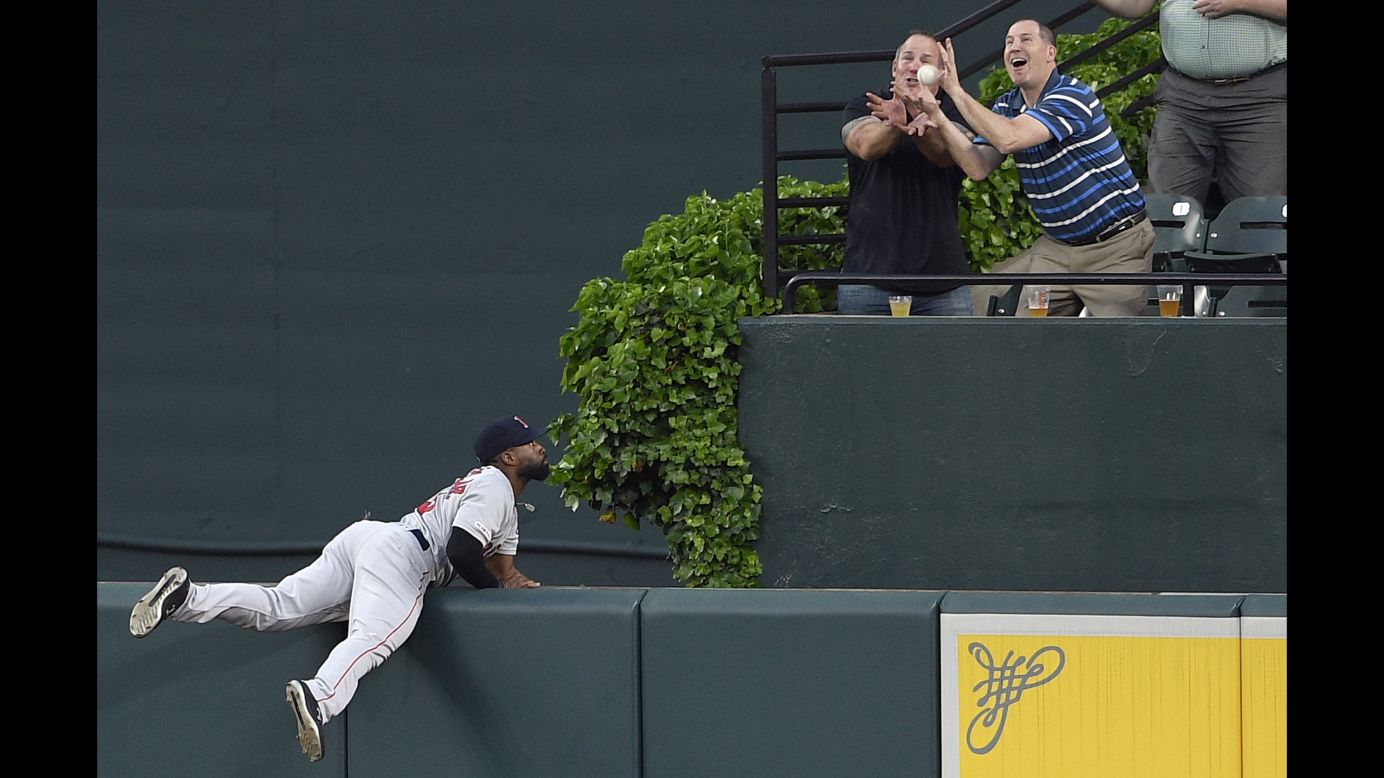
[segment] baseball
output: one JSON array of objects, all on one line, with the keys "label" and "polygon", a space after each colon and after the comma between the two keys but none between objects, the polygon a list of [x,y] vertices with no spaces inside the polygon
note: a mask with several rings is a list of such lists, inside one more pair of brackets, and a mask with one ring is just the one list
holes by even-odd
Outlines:
[{"label": "baseball", "polygon": [[917,78],[923,85],[932,85],[936,83],[939,77],[939,73],[936,67],[930,64],[924,64],[917,71]]}]

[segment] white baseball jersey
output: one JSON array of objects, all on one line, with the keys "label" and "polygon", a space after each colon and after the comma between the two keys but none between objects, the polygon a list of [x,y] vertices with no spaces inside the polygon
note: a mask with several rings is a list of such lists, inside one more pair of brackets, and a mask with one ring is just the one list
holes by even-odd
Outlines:
[{"label": "white baseball jersey", "polygon": [[421,529],[428,539],[434,568],[434,586],[446,585],[454,575],[446,553],[447,542],[454,527],[467,532],[481,544],[486,558],[495,554],[516,555],[518,543],[518,515],[512,486],[503,472],[492,466],[484,466],[472,470],[400,519],[400,524],[409,529]]}]

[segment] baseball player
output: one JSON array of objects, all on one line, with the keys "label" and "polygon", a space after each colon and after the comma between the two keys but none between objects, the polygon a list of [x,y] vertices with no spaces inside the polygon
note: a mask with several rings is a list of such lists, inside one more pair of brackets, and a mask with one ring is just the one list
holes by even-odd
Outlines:
[{"label": "baseball player", "polygon": [[323,758],[322,726],[347,708],[361,678],[388,658],[413,632],[427,587],[445,586],[457,574],[476,588],[534,588],[540,586],[513,566],[518,544],[517,499],[530,480],[544,481],[551,471],[545,448],[536,440],[542,432],[517,416],[492,419],[476,436],[474,450],[481,465],[445,487],[395,523],[360,519],[333,538],[314,562],[271,587],[242,583],[192,584],[183,567],[173,566],[134,607],[130,619],[131,634],[143,639],[164,620],[204,624],[217,618],[256,631],[282,631],[306,625],[350,619],[348,636],[333,649],[312,679],[288,681],[285,694],[296,719],[299,744],[312,762]]}]

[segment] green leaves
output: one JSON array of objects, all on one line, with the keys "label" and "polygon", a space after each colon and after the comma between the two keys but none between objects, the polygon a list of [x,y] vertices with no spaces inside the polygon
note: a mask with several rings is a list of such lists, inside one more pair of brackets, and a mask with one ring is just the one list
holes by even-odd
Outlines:
[{"label": "green leaves", "polygon": [[[760,286],[762,263],[762,190],[756,189],[720,202],[704,193],[687,199],[683,213],[662,216],[646,229],[640,246],[622,257],[625,281],[597,277],[583,287],[573,308],[580,320],[559,340],[559,354],[567,360],[560,386],[580,397],[579,411],[556,419],[550,432],[566,441],[565,455],[554,467],[551,480],[562,487],[563,501],[574,510],[586,503],[597,510],[602,521],[636,527],[646,520],[665,530],[676,578],[690,586],[754,587],[763,568],[750,545],[757,537],[761,495],[738,439],[739,318],[777,311],[780,301],[764,298]],[[830,233],[844,230],[837,207],[818,212],[799,208],[785,212],[783,231]],[[791,259],[816,268],[840,267],[842,248],[838,245],[822,248],[791,246]],[[825,185],[781,178],[780,196],[844,196],[845,182]],[[803,300],[802,310],[821,310],[821,297],[815,294]]]},{"label": "green leaves", "polygon": [[1016,167],[1012,157],[1008,157],[995,172],[983,181],[964,180],[960,197],[959,220],[960,230],[972,269],[977,271],[987,269],[995,262],[1014,256],[1032,244],[1042,232],[1022,193]]}]

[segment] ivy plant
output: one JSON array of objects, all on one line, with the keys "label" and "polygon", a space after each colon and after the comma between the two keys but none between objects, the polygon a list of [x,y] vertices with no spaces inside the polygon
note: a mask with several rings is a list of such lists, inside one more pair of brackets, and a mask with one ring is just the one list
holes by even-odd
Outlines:
[{"label": "ivy plant", "polygon": [[[777,312],[780,300],[764,297],[760,284],[762,253],[762,190],[756,189],[722,201],[705,194],[688,198],[681,214],[662,216],[646,229],[640,246],[626,254],[621,265],[627,279],[597,278],[584,285],[572,310],[579,314],[579,323],[561,337],[558,349],[567,362],[561,381],[563,389],[581,396],[579,411],[556,418],[549,432],[568,441],[552,476],[569,508],[591,505],[604,521],[637,527],[646,520],[665,530],[675,578],[690,586],[754,587],[762,566],[751,544],[758,536],[761,491],[738,440],[739,318]],[[837,208],[786,210],[783,229],[801,234],[839,232],[842,228]],[[839,244],[826,247],[786,246],[784,261],[815,268],[840,267],[842,249]],[[828,197],[845,194],[845,182],[828,185],[780,178],[780,196]],[[823,299],[815,292],[802,296],[799,311],[821,310]]]}]

